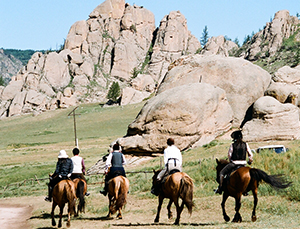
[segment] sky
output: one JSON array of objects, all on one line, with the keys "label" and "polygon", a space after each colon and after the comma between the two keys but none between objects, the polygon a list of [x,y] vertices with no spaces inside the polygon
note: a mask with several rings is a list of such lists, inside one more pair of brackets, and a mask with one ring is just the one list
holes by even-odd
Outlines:
[{"label": "sky", "polygon": [[[277,11],[282,10],[289,10],[291,16],[296,16],[300,11],[300,7],[299,0],[256,0],[250,1],[230,0],[135,0],[126,0],[131,5],[136,4],[149,10],[155,15],[156,26],[158,26],[161,19],[172,11],[179,11],[186,17],[187,21],[188,29],[200,40],[203,34],[203,29],[207,26],[209,37],[223,35],[233,40],[238,39],[241,45],[246,36],[257,32],[265,26],[267,22],[271,21]],[[105,0],[0,0],[0,48],[11,49],[15,49],[52,50],[59,49],[67,35],[70,28],[76,21],[87,20],[89,15],[97,6],[101,4]]]}]

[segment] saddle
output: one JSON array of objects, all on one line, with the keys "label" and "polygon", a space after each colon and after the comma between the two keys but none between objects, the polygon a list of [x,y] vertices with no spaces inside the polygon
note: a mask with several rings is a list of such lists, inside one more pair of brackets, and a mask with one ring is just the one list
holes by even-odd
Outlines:
[{"label": "saddle", "polygon": [[245,167],[245,165],[236,165],[231,171],[230,170],[228,174],[225,174],[225,176],[226,184],[229,180],[231,175],[238,169],[242,167]]},{"label": "saddle", "polygon": [[113,172],[110,179],[112,179],[118,176],[123,176],[123,173],[121,171],[117,170],[118,171]]},{"label": "saddle", "polygon": [[166,178],[175,173],[180,172],[181,171],[177,169],[172,169],[169,173],[162,178],[162,183],[161,181],[162,185],[164,182],[165,184]]}]

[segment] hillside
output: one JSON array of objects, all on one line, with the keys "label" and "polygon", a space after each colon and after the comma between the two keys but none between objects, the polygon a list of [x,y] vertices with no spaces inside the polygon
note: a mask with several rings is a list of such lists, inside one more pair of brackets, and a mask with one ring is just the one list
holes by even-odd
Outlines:
[{"label": "hillside", "polygon": [[[2,86],[7,85],[10,80],[12,76],[16,75],[20,69],[24,66],[26,66],[28,62],[34,53],[38,51],[34,50],[29,50],[9,49],[2,49],[4,48],[0,49],[0,78],[2,78],[3,79]],[[42,52],[46,52],[44,51],[39,51]]]}]

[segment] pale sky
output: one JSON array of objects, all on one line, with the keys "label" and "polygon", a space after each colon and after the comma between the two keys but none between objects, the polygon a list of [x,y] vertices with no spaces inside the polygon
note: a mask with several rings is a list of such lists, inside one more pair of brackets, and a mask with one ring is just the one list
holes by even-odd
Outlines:
[{"label": "pale sky", "polygon": [[[293,17],[300,12],[300,5],[299,0],[255,0],[251,1],[231,0],[208,0],[204,1],[198,0],[131,0],[126,2],[131,5],[135,4],[141,6],[151,11],[155,15],[156,25],[158,26],[161,19],[172,11],[179,11],[186,17],[188,25],[188,29],[200,40],[205,26],[207,26],[209,37],[214,36],[225,35],[233,40],[237,37],[241,45],[245,37],[253,32],[257,32],[265,26],[274,16],[277,11],[287,9]],[[87,20],[89,14],[104,0],[0,0],[0,48],[27,49],[39,50],[58,49],[65,39],[72,24],[80,20]]]}]

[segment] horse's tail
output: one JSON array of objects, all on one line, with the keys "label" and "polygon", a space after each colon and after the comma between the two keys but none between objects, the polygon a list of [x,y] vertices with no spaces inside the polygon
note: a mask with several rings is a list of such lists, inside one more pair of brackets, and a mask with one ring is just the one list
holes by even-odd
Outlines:
[{"label": "horse's tail", "polygon": [[68,207],[70,210],[70,214],[71,214],[75,215],[76,212],[75,208],[76,204],[76,195],[74,183],[71,181],[69,181],[73,183],[71,183],[67,182],[68,185],[65,191],[66,191],[66,193],[68,201],[69,207]]},{"label": "horse's tail", "polygon": [[81,180],[80,180],[77,185],[76,195],[79,199],[78,211],[80,212],[84,212],[85,210],[85,200],[84,195],[85,183]]},{"label": "horse's tail", "polygon": [[179,193],[180,191],[180,197],[188,209],[189,214],[191,215],[192,213],[192,209],[194,205],[193,200],[193,180],[187,175],[186,175],[181,178],[180,188]]},{"label": "horse's tail", "polygon": [[251,168],[250,171],[250,176],[259,182],[262,180],[269,184],[273,187],[277,189],[283,189],[288,187],[291,186],[292,182],[287,181],[283,174],[269,175],[265,172],[259,169]]},{"label": "horse's tail", "polygon": [[124,179],[122,180],[118,180],[115,185],[115,191],[114,189],[116,196],[116,200],[113,211],[113,214],[118,210],[123,207],[126,203],[127,196],[128,190]]}]

